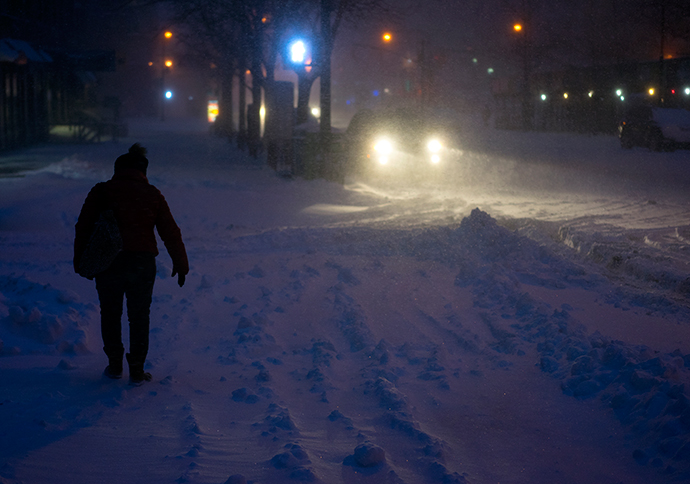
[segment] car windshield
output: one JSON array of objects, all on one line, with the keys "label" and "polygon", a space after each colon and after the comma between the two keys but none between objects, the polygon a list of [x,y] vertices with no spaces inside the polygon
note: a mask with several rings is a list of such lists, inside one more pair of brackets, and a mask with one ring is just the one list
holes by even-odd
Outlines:
[{"label": "car windshield", "polygon": [[377,128],[381,130],[385,130],[400,136],[408,136],[413,135],[423,127],[423,123],[420,117],[416,113],[408,111],[401,110],[390,113],[382,113],[379,117],[379,122]]}]

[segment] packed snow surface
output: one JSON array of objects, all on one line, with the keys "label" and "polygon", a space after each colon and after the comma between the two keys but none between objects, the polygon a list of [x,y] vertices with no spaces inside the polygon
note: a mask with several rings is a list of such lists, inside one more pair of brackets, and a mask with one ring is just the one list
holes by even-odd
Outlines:
[{"label": "packed snow surface", "polygon": [[[118,144],[46,146],[15,153],[33,170],[0,182],[0,483],[291,483],[661,483],[690,481],[689,327],[690,155],[619,149],[616,138],[603,136],[513,133],[466,128],[440,168],[411,176],[347,176],[344,183],[278,177],[262,160],[250,160],[225,140],[209,136],[206,126],[190,121],[130,122],[131,136]],[[114,159],[136,140],[149,148],[149,180],[165,194],[187,246],[192,270],[183,289],[170,276],[172,263],[162,247],[152,309],[151,342],[147,367],[155,379],[139,388],[101,377],[107,361],[101,350],[98,299],[93,282],[74,275],[71,262],[74,225],[85,196],[95,183],[110,178]]]}]

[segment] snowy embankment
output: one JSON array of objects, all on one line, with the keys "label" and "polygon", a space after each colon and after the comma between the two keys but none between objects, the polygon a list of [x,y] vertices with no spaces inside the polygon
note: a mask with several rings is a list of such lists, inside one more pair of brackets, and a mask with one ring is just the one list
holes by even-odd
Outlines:
[{"label": "snowy embankment", "polygon": [[[683,482],[690,479],[690,354],[687,268],[688,200],[682,193],[682,154],[657,155],[637,150],[621,155],[608,138],[533,136],[532,152],[510,133],[479,133],[441,177],[410,183],[351,180],[343,187],[322,181],[283,180],[216,139],[182,125],[169,135],[158,125],[135,124],[130,128],[151,153],[150,180],[163,191],[183,232],[193,269],[184,288],[176,287],[167,253],[159,255],[148,366],[155,381],[138,388],[100,378],[106,361],[100,349],[98,302],[93,283],[75,276],[70,265],[73,226],[88,188],[110,175],[114,158],[126,150],[125,144],[65,148],[65,157],[42,171],[14,179],[0,179],[0,434],[0,483],[176,482],[471,483],[618,483]],[[650,173],[644,163],[665,164]]]}]

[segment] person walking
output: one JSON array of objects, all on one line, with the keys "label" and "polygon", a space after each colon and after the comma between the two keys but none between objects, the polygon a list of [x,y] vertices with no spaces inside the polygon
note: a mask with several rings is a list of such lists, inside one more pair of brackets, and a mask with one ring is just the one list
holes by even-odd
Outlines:
[{"label": "person walking", "polygon": [[82,257],[102,213],[111,210],[121,237],[121,249],[108,267],[95,275],[96,284],[101,310],[101,332],[108,364],[104,371],[104,376],[115,379],[122,378],[124,347],[122,341],[121,320],[123,309],[123,302],[126,296],[130,335],[130,349],[126,356],[129,368],[130,384],[138,386],[152,379],[151,373],[143,371],[149,345],[150,308],[156,271],[155,258],[158,254],[154,226],[158,232],[173,262],[172,277],[178,276],[178,284],[181,288],[189,271],[188,259],[180,231],[161,192],[147,181],[146,175],[148,164],[147,149],[136,143],[115,161],[113,177],[109,181],[96,184],[89,193],[84,203],[75,227],[74,254],[74,272],[84,274]]}]

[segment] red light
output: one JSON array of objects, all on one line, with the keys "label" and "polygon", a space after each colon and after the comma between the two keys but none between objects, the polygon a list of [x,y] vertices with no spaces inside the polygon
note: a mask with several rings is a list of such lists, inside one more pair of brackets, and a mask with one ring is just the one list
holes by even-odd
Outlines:
[{"label": "red light", "polygon": [[671,92],[672,94],[676,94],[676,90],[674,89],[672,89]]}]

